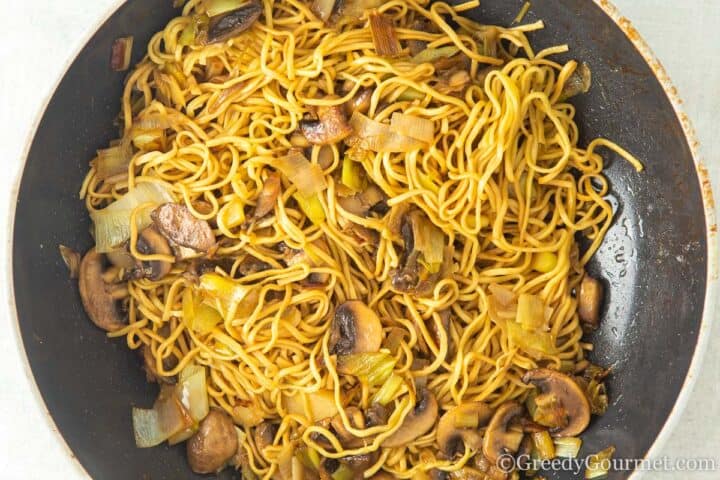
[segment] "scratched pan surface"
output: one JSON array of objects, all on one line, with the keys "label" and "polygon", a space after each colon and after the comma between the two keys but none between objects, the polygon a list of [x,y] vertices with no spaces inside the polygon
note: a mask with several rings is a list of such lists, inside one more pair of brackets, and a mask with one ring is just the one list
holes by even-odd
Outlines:
[{"label": "scratched pan surface", "polygon": [[[547,29],[530,37],[537,48],[568,42],[572,51],[564,57],[587,61],[592,67],[594,82],[591,92],[576,101],[583,143],[599,135],[615,140],[643,160],[647,168],[641,175],[609,152],[607,174],[612,186],[612,201],[617,209],[616,220],[590,270],[605,279],[608,292],[601,330],[592,336],[595,362],[615,367],[609,385],[612,403],[605,417],[594,419],[584,438],[583,455],[613,444],[619,457],[638,458],[646,453],[666,421],[685,380],[698,337],[704,299],[707,262],[706,231],[698,179],[688,141],[661,84],[622,31],[594,2],[575,0],[536,1],[526,20],[544,19]],[[56,247],[60,242],[83,251],[91,246],[88,217],[76,194],[93,153],[116,135],[113,121],[118,111],[124,75],[112,73],[107,65],[111,44],[116,37],[135,36],[134,62],[140,59],[149,38],[175,14],[170,0],[130,0],[101,27],[73,63],[55,93],[41,121],[29,154],[20,187],[14,235],[14,282],[19,325],[34,377],[47,407],[66,442],[89,475],[99,479],[157,479],[200,478],[189,473],[183,447],[135,448],[131,430],[130,405],[150,405],[157,388],[146,383],[136,355],[128,350],[123,341],[111,341],[91,324],[83,312],[75,282],[68,279]],[[486,0],[470,16],[487,23],[510,24],[522,1]],[[550,478],[575,478],[570,474],[551,474]],[[630,473],[617,473],[610,478],[626,478]],[[232,478],[235,473],[225,472],[220,478]]]}]

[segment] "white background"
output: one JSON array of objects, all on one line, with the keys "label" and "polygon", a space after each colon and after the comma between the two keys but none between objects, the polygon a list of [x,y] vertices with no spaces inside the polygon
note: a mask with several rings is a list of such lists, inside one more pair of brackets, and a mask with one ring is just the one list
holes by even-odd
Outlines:
[{"label": "white background", "polygon": [[[0,211],[0,256],[0,396],[0,479],[77,479],[86,478],[48,422],[22,358],[18,337],[7,299],[7,261],[5,254],[9,242],[11,194],[24,157],[26,143],[40,112],[66,66],[95,27],[118,0],[0,0],[3,19],[0,31]],[[685,102],[685,109],[696,126],[702,146],[702,154],[710,170],[716,193],[720,184],[720,45],[720,0],[614,0],[621,12],[633,22],[667,69]],[[689,403],[677,427],[660,454],[672,457],[714,457],[720,461],[720,350],[714,350],[715,340],[720,331],[720,322],[716,321],[710,337],[710,348]],[[720,479],[720,472],[702,474],[668,473],[661,477],[672,479]],[[662,365],[649,366],[648,374],[662,378]],[[514,7],[522,4],[522,0],[507,0]],[[654,472],[645,478],[657,478]]]}]

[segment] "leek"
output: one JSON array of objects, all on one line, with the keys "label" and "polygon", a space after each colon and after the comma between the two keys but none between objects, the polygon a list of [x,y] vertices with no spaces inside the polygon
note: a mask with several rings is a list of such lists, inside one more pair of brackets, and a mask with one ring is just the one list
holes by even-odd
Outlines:
[{"label": "leek", "polygon": [[546,460],[554,458],[556,455],[555,449],[555,445],[552,439],[547,431],[538,432],[532,433],[532,441],[540,459]]},{"label": "leek", "polygon": [[386,352],[375,352],[373,353],[361,353],[339,356],[337,363],[337,369],[340,373],[352,375],[366,379],[369,384],[375,386],[382,384],[387,381],[392,373],[396,360]]},{"label": "leek", "polygon": [[524,293],[519,295],[518,300],[517,315],[517,319],[525,330],[529,330],[532,331],[540,329],[545,325],[544,317],[545,305],[539,297],[531,294]]},{"label": "leek", "polygon": [[153,209],[162,204],[174,201],[169,188],[164,184],[153,182],[138,183],[135,188],[113,203],[101,210],[92,211],[90,215],[94,223],[94,233],[96,248],[99,253],[107,253],[130,238],[130,220],[132,212],[140,205],[151,204],[148,208],[144,209],[136,215],[137,225],[139,231],[152,224],[150,214]]},{"label": "leek", "polygon": [[360,192],[365,188],[365,184],[360,165],[355,161],[346,155],[343,160],[341,179],[342,184],[346,186],[355,193]]},{"label": "leek", "polygon": [[560,437],[554,439],[555,456],[563,458],[576,458],[580,450],[582,443],[581,439],[573,437]]},{"label": "leek", "polygon": [[178,393],[178,397],[195,422],[200,422],[209,414],[209,404],[207,390],[206,370],[203,366],[190,364],[183,369],[179,376],[179,381],[177,385]]},{"label": "leek", "polygon": [[207,301],[215,302],[217,309],[225,319],[229,318],[234,319],[237,314],[246,315],[252,312],[256,305],[257,301],[257,292],[251,287],[215,273],[206,273],[200,277],[199,291],[201,296]]},{"label": "leek", "polygon": [[431,63],[443,57],[451,57],[460,52],[459,47],[452,45],[454,46],[450,46],[435,48],[427,48],[411,58],[411,62],[418,64],[427,63]]},{"label": "leek", "polygon": [[[325,418],[334,416],[338,412],[334,397],[334,392],[331,390],[318,390],[320,391],[309,393],[299,392],[293,395],[288,395],[284,397],[284,405],[288,413],[308,418],[309,422],[316,422]],[[306,404],[308,407],[309,412],[306,412]]]},{"label": "leek", "polygon": [[395,112],[392,116],[390,126],[391,130],[398,134],[407,136],[424,142],[429,144],[433,142],[434,138],[435,125],[433,121],[425,118]]},{"label": "leek", "polygon": [[213,17],[237,9],[245,3],[246,3],[246,0],[206,0],[205,7],[206,5],[206,12],[208,16]]},{"label": "leek", "polygon": [[325,212],[322,203],[317,194],[314,194],[309,197],[304,197],[302,194],[298,193],[293,196],[297,202],[300,208],[303,212],[313,224],[318,225],[322,224],[326,218]]},{"label": "leek", "polygon": [[534,331],[527,331],[519,324],[512,320],[506,322],[508,332],[508,336],[512,344],[529,354],[536,357],[543,354],[548,355],[552,355],[556,353],[555,342],[550,332]]},{"label": "leek", "polygon": [[327,188],[327,183],[322,169],[319,165],[311,163],[300,150],[292,149],[287,155],[273,160],[272,165],[283,173],[297,189],[299,193],[305,197],[309,197],[322,191]]},{"label": "leek", "polygon": [[585,473],[585,479],[594,479],[604,477],[608,474],[611,466],[611,460],[615,450],[615,446],[611,446],[599,452],[589,456],[587,460],[587,465]]},{"label": "leek", "polygon": [[391,374],[389,378],[385,381],[377,392],[373,395],[371,403],[377,403],[382,405],[386,405],[392,402],[398,395],[403,385],[403,379],[399,375]]},{"label": "leek", "polygon": [[175,386],[164,385],[152,409],[132,408],[133,427],[137,448],[146,448],[158,445],[176,434],[181,433],[194,426],[195,422],[178,397]]},{"label": "leek", "polygon": [[184,322],[187,328],[195,332],[202,334],[210,333],[215,326],[222,322],[222,316],[213,308],[208,305],[202,303],[202,299],[193,294],[192,290],[186,288],[182,298],[182,309]]}]

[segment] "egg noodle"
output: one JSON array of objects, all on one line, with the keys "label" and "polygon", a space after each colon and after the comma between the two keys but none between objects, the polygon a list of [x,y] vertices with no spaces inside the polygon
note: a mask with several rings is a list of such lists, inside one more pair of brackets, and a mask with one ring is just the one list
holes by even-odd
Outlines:
[{"label": "egg noodle", "polygon": [[[453,471],[464,467],[474,452],[448,459],[439,453],[433,428],[405,445],[391,448],[382,445],[417,405],[419,382],[436,398],[441,411],[464,402],[483,401],[493,408],[511,399],[523,400],[529,388],[520,379],[531,368],[581,362],[592,345],[583,343],[574,291],[613,218],[599,147],[610,149],[641,169],[637,159],[613,143],[600,138],[581,149],[574,107],[562,99],[563,88],[579,63],[556,63],[551,56],[568,51],[565,45],[535,52],[525,34],[543,28],[542,22],[510,27],[487,27],[460,15],[478,5],[477,0],[454,6],[440,2],[389,0],[376,9],[391,19],[400,41],[419,40],[432,48],[455,47],[469,59],[470,84],[460,93],[443,91],[434,65],[377,55],[366,15],[327,26],[299,0],[264,0],[261,20],[229,42],[184,46],[179,39],[202,2],[189,0],[182,13],[151,39],[145,59],[129,74],[123,94],[121,120],[124,133],[150,118],[168,118],[170,126],[160,148],[134,153],[127,175],[101,182],[93,165],[81,192],[91,213],[144,183],[161,182],[195,217],[211,222],[218,242],[212,258],[231,259],[232,268],[215,271],[240,285],[246,296],[221,311],[224,320],[206,333],[197,333],[183,321],[183,295],[196,288],[196,280],[187,274],[188,261],[174,263],[171,273],[158,281],[135,279],[127,281],[129,324],[109,335],[125,338],[130,349],[149,347],[160,375],[176,375],[191,362],[207,367],[210,403],[236,417],[238,405],[280,425],[274,443],[260,452],[247,425],[242,445],[251,470],[260,478],[273,478],[285,448],[306,446],[328,459],[379,452],[365,478],[383,470],[398,478],[416,478],[430,469]],[[312,222],[297,200],[297,187],[285,177],[271,215],[257,219],[250,215],[277,158],[288,154],[301,121],[317,107],[343,105],[365,88],[373,90],[367,117],[388,124],[395,111],[432,121],[434,141],[427,147],[401,153],[377,152],[360,147],[344,152],[342,144],[307,147],[307,159],[323,168],[327,185],[318,195],[324,219]],[[328,342],[335,307],[354,298],[362,301],[379,316],[384,330],[383,350],[394,358],[393,374],[403,379],[388,405],[387,424],[357,429],[346,412],[351,405],[366,410],[380,387],[339,372]],[[395,218],[411,210],[420,210],[445,237],[444,274],[425,295],[397,290],[391,281],[403,258],[403,241]],[[490,317],[488,298],[490,284],[537,295],[546,304],[548,329],[555,344],[553,354],[530,355],[512,342],[504,325]],[[344,208],[340,200],[346,192],[337,175],[348,153],[359,166],[363,181],[378,186],[386,198],[388,214],[359,215]],[[363,441],[355,448],[344,447],[313,410],[312,393],[329,392],[346,430]],[[132,221],[130,252],[141,260],[174,260],[166,255],[144,255],[137,250],[138,229]],[[239,268],[249,257],[268,266],[242,276]],[[287,399],[302,393],[304,413],[288,410]],[[308,262],[284,262],[287,251],[304,253]],[[433,26],[421,31],[412,26],[420,19]],[[476,33],[490,29],[494,34],[481,39]],[[176,357],[174,368],[165,368],[167,358]],[[577,234],[588,240],[581,252]]]}]

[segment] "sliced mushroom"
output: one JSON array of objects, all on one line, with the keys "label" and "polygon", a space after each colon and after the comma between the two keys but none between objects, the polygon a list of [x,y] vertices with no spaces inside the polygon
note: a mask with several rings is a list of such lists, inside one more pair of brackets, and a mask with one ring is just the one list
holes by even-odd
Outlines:
[{"label": "sliced mushroom", "polygon": [[[475,466],[483,475],[477,480],[506,480],[509,475],[498,467],[495,463],[491,463],[481,452],[473,458],[473,462]],[[471,479],[475,477],[464,477],[452,477],[450,478],[465,479]]]},{"label": "sliced mushroom", "polygon": [[250,28],[259,17],[262,12],[263,8],[260,2],[256,0],[252,0],[239,8],[224,14],[210,18],[207,39],[208,43],[214,43],[224,41],[232,37],[237,35]]},{"label": "sliced mushroom", "polygon": [[64,262],[68,268],[70,278],[73,279],[78,278],[79,273],[80,265],[82,259],[81,255],[77,252],[66,246],[61,244],[59,248],[62,258]]},{"label": "sliced mushroom", "polygon": [[483,438],[483,454],[494,465],[501,456],[509,453],[514,454],[519,448],[523,438],[523,432],[511,430],[511,422],[523,416],[524,408],[514,400],[503,404],[497,409],[490,422]]},{"label": "sliced mushroom", "polygon": [[[336,414],[330,421],[330,429],[336,436],[342,445],[347,448],[355,448],[361,446],[363,443],[363,439],[357,437],[348,431],[345,427],[340,414]],[[366,427],[365,422],[365,417],[362,411],[356,407],[348,407],[345,411],[345,413],[351,426],[356,429],[363,429]]]},{"label": "sliced mushroom", "polygon": [[352,99],[348,101],[345,105],[346,112],[349,117],[356,111],[360,113],[366,114],[370,107],[373,90],[369,88],[360,88]]},{"label": "sliced mushroom", "polygon": [[399,268],[394,274],[392,280],[393,288],[404,293],[411,293],[417,295],[425,295],[431,292],[435,285],[444,274],[448,256],[445,246],[445,236],[425,215],[421,210],[413,209],[404,214],[400,220],[400,232],[404,244]]},{"label": "sliced mushroom", "polygon": [[482,402],[471,402],[458,405],[445,413],[439,420],[436,437],[440,449],[444,455],[450,458],[463,453],[464,449],[477,450],[482,447],[482,436],[479,431],[479,427],[484,427],[492,417],[493,413],[492,409]]},{"label": "sliced mushroom", "polygon": [[[148,227],[141,232],[138,238],[136,247],[138,252],[144,255],[152,255],[157,254],[173,256],[172,250],[165,237],[152,227]],[[152,280],[159,280],[169,273],[172,267],[171,262],[153,260],[148,262],[142,261],[141,275]]]},{"label": "sliced mushroom", "polygon": [[374,403],[366,410],[365,415],[365,420],[366,428],[383,425],[387,424],[388,416],[388,411],[386,407],[378,403]]},{"label": "sliced mushroom", "polygon": [[218,472],[233,458],[238,449],[238,436],[231,417],[223,411],[216,409],[211,409],[207,416],[200,422],[199,429],[187,442],[187,453],[190,466],[195,473],[206,474]]},{"label": "sliced mushroom", "polygon": [[576,436],[583,432],[589,424],[591,412],[588,400],[580,386],[569,376],[557,371],[548,369],[535,369],[527,372],[523,378],[523,382],[533,384],[540,392],[535,398],[534,402],[537,407],[539,415],[533,415],[535,421],[551,428],[551,435],[558,437],[569,437]]},{"label": "sliced mushroom", "polygon": [[253,438],[258,451],[264,456],[263,451],[269,446],[273,445],[278,429],[278,425],[268,422],[263,422],[255,428]]},{"label": "sliced mushroom", "polygon": [[281,185],[280,176],[277,172],[273,172],[266,178],[262,189],[257,198],[256,203],[255,210],[253,215],[255,219],[261,218],[273,211],[278,197],[280,193]]},{"label": "sliced mushroom", "polygon": [[344,355],[360,353],[378,352],[382,342],[382,325],[377,315],[360,300],[350,300],[337,307],[332,324],[328,347],[331,354]]},{"label": "sliced mushroom", "polygon": [[592,85],[592,75],[591,70],[588,64],[584,62],[581,62],[567,80],[560,95],[559,100],[564,101],[580,94],[587,93],[590,89]]},{"label": "sliced mushroom", "polygon": [[578,313],[583,326],[590,330],[594,330],[599,326],[601,306],[604,292],[604,288],[601,282],[586,273],[583,278],[579,289],[578,302]]},{"label": "sliced mushroom", "polygon": [[124,268],[127,271],[129,276],[133,276],[133,272],[142,272],[142,267],[141,262],[138,262],[130,253],[127,249],[127,245],[113,250],[107,253],[106,256],[110,263],[120,268]]},{"label": "sliced mushroom", "polygon": [[122,288],[126,288],[125,284],[107,284],[104,279],[103,256],[93,248],[85,255],[80,264],[79,279],[79,288],[82,301],[85,311],[95,325],[109,332],[118,330],[126,326],[126,321],[120,313],[116,302],[118,295]]},{"label": "sliced mushroom", "polygon": [[[143,365],[146,375],[147,381],[153,383],[161,383],[174,384],[178,381],[176,375],[169,376],[161,375],[156,366],[156,360],[152,353],[152,348],[148,345],[144,345],[141,349],[141,353],[144,364]],[[162,360],[164,370],[171,370],[177,366],[178,360],[175,355],[170,355]]]},{"label": "sliced mushroom", "polygon": [[435,424],[438,414],[438,406],[437,401],[433,393],[426,389],[422,389],[418,391],[418,401],[413,409],[405,418],[402,424],[398,430],[383,441],[382,446],[391,448],[398,447],[405,445],[429,431]]},{"label": "sliced mushroom", "polygon": [[317,114],[318,120],[302,120],[300,123],[300,129],[304,136],[311,144],[320,145],[329,145],[337,143],[348,137],[353,133],[353,129],[349,124],[342,106],[338,105],[334,106],[323,106],[317,108]]},{"label": "sliced mushroom", "polygon": [[271,265],[249,254],[240,262],[237,269],[240,274],[246,276],[265,271],[272,268]]},{"label": "sliced mushroom", "polygon": [[351,480],[362,480],[364,472],[377,461],[378,455],[378,451],[367,454],[342,457],[338,459],[326,458],[322,460],[319,466],[319,479],[324,480],[344,479]]},{"label": "sliced mushroom", "polygon": [[178,246],[190,248],[196,251],[207,253],[215,244],[215,237],[210,226],[207,221],[196,218],[185,205],[170,203],[165,203],[152,212],[151,217],[156,227],[165,237]]}]

